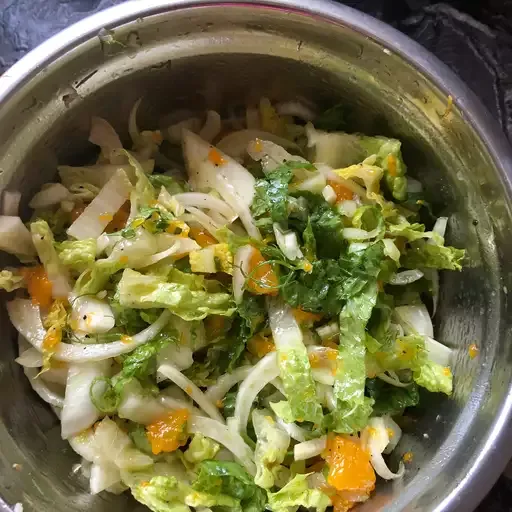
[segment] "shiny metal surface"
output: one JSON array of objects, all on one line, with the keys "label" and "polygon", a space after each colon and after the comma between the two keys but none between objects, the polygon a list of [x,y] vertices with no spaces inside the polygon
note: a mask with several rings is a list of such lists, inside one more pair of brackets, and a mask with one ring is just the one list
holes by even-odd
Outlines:
[{"label": "shiny metal surface", "polygon": [[[455,392],[452,400],[428,399],[410,423],[398,452],[413,451],[414,457],[403,482],[381,486],[374,497],[361,511],[471,511],[497,477],[512,454],[511,410],[512,352],[511,307],[507,292],[512,289],[511,185],[512,157],[508,143],[467,87],[431,55],[392,28],[349,8],[320,1],[210,2],[155,0],[128,2],[80,22],[40,46],[0,78],[0,186],[20,187],[26,203],[32,193],[55,173],[56,163],[80,163],[90,148],[86,142],[90,114],[105,116],[125,135],[129,108],[143,94],[140,126],[151,129],[176,108],[202,109],[241,105],[264,94],[274,99],[304,97],[321,107],[343,99],[349,107],[348,117],[353,130],[397,136],[404,141],[405,157],[411,173],[424,182],[438,213],[451,214],[449,242],[468,249],[469,261],[463,273],[442,275],[441,307],[436,318],[436,337],[456,349]],[[3,312],[0,378],[0,493],[8,504],[22,501],[26,510],[44,512],[143,510],[127,496],[89,496],[86,482],[70,470],[78,459],[61,439],[54,414],[33,394],[15,362],[15,335]],[[467,347],[474,342],[480,347],[479,357],[470,360]],[[454,97],[454,107],[447,112],[448,94]],[[108,45],[108,33],[115,38]]]}]

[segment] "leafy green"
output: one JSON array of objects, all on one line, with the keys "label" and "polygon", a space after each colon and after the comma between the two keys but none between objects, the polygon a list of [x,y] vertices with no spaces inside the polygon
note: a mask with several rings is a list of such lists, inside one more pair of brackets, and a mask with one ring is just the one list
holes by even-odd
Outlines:
[{"label": "leafy green", "polygon": [[140,379],[144,379],[150,374],[154,372],[154,358],[161,349],[172,343],[178,343],[179,340],[178,333],[167,330],[161,333],[153,340],[138,347],[123,358],[121,373],[123,377],[134,377]]},{"label": "leafy green", "polygon": [[270,414],[270,411],[262,410],[255,410],[252,415],[254,429],[257,437],[257,441],[254,456],[257,469],[256,475],[254,481],[257,485],[265,489],[271,489],[274,485],[276,476],[276,472],[280,470],[280,466],[283,462],[286,455],[290,441],[290,436],[280,428]]},{"label": "leafy green", "polygon": [[366,351],[365,342],[365,328],[377,300],[377,284],[375,279],[367,284],[365,288],[346,303],[341,312],[339,321],[340,333],[338,364],[334,386],[334,394],[337,404],[336,410],[331,413],[332,417],[333,429],[340,433],[356,433],[364,427],[372,410],[373,400],[364,396],[365,381],[366,377],[365,356]]},{"label": "leafy green", "polygon": [[402,336],[390,339],[383,340],[381,348],[372,355],[380,371],[397,371],[405,369],[418,369],[423,365],[427,358],[423,336],[413,335],[407,336]]},{"label": "leafy green", "polygon": [[210,293],[204,290],[193,290],[190,285],[174,282],[167,282],[160,277],[144,275],[131,269],[126,268],[118,285],[119,299],[120,304],[125,307],[146,309],[151,308],[163,308],[168,309],[174,314],[187,321],[200,320],[211,314],[226,316],[231,316],[235,310],[231,295],[226,293]]},{"label": "leafy green", "polygon": [[217,454],[220,449],[220,445],[211,439],[200,434],[195,434],[187,449],[184,453],[184,457],[187,462],[194,464],[201,462],[208,459],[213,459]]},{"label": "leafy green", "polygon": [[302,192],[300,196],[306,199],[309,212],[309,218],[307,222],[296,219],[290,220],[290,225],[300,232],[304,232],[310,222],[311,226],[311,230],[316,240],[317,258],[338,258],[343,251],[346,244],[342,236],[342,230],[344,227],[343,218],[322,196],[306,192]]},{"label": "leafy green", "polygon": [[263,297],[252,295],[245,293],[242,302],[238,305],[237,312],[237,316],[234,321],[232,329],[232,342],[229,349],[229,361],[228,371],[232,371],[236,367],[249,339],[259,330],[265,320],[265,309]]},{"label": "leafy green", "polygon": [[189,491],[189,487],[182,483],[174,476],[156,476],[147,482],[142,482],[131,488],[132,493],[135,499],[145,505],[153,512],[190,512],[190,508],[184,503]]},{"label": "leafy green", "polygon": [[207,460],[198,464],[197,469],[197,477],[193,484],[193,489],[199,492],[208,495],[213,498],[209,505],[202,503],[205,506],[223,506],[222,497],[226,497],[231,498],[231,504],[226,506],[232,507],[233,512],[261,512],[265,509],[266,499],[266,495],[264,490],[258,487],[248,473],[244,470],[240,464],[234,462]]},{"label": "leafy green", "polygon": [[419,244],[407,250],[406,254],[402,257],[401,262],[402,266],[406,268],[413,269],[425,267],[430,268],[453,270],[461,270],[463,260],[465,256],[465,250],[447,246],[447,247],[439,245],[423,243],[417,243]]},{"label": "leafy green", "polygon": [[270,509],[274,512],[288,512],[296,510],[301,507],[318,512],[323,512],[331,505],[331,501],[328,495],[318,489],[310,489],[307,480],[308,474],[296,474],[293,479],[277,492],[273,493],[268,492],[268,498]]},{"label": "leafy green", "polygon": [[330,131],[335,131],[342,130],[345,125],[345,108],[343,104],[339,103],[328,109],[321,114],[315,119],[314,124],[315,128],[319,130]]},{"label": "leafy green", "polygon": [[135,447],[144,453],[151,455],[152,451],[151,445],[147,436],[146,430],[144,426],[138,423],[132,422],[127,422],[126,426],[127,432]]},{"label": "leafy green", "polygon": [[413,372],[413,376],[415,383],[431,392],[441,392],[451,396],[453,386],[453,379],[451,371],[448,367],[444,367],[428,359],[421,367]]},{"label": "leafy green", "polygon": [[403,415],[405,408],[415,406],[419,403],[419,394],[417,386],[413,381],[408,387],[397,387],[389,384],[377,378],[366,380],[366,393],[374,400],[373,411],[373,415],[378,416],[386,415],[395,416]]},{"label": "leafy green", "polygon": [[288,216],[287,206],[288,202],[288,186],[293,176],[293,167],[288,163],[280,166],[270,172],[263,178],[256,181],[255,186],[255,195],[251,207],[252,212],[255,217],[265,216],[269,214],[273,222],[278,222],[285,221]]},{"label": "leafy green", "polygon": [[17,272],[18,269],[13,269],[9,270],[5,269],[0,272],[0,289],[5,289],[8,293],[17,289],[25,287],[24,279],[22,275]]},{"label": "leafy green", "polygon": [[86,239],[82,240],[68,240],[55,244],[56,249],[60,260],[62,264],[78,272],[82,272],[86,269],[94,264],[96,256],[96,239]]},{"label": "leafy green", "polygon": [[82,295],[95,294],[106,288],[109,283],[115,274],[126,267],[127,263],[120,259],[113,260],[109,258],[96,260],[93,267],[90,267],[84,270],[75,283],[74,292],[78,295]]},{"label": "leafy green", "polygon": [[361,136],[360,143],[368,156],[376,154],[377,158],[375,164],[385,170],[385,181],[388,188],[394,198],[400,201],[404,201],[407,197],[407,181],[404,175],[407,169],[402,157],[401,150],[401,142],[395,139],[378,136],[374,137]]},{"label": "leafy green", "polygon": [[380,230],[379,238],[384,235],[385,228],[384,227],[384,219],[380,209],[376,206],[365,205],[358,208],[357,209],[352,218],[352,223],[353,227],[365,230],[367,231]]},{"label": "leafy green", "polygon": [[322,313],[331,317],[339,314],[345,301],[360,292],[366,285],[368,281],[375,278],[379,275],[384,256],[382,243],[372,244],[362,251],[345,254],[337,260],[331,259],[324,259],[313,262],[313,268],[310,273],[302,272],[295,272],[291,275],[283,275],[281,279],[282,285],[280,291],[282,296],[286,302],[294,307],[300,307],[305,310]]},{"label": "leafy green", "polygon": [[162,208],[147,206],[141,206],[137,215],[132,221],[129,227],[122,230],[122,235],[126,238],[132,237],[132,234],[133,226],[137,226],[141,225],[148,231],[153,234],[165,232],[174,218],[171,214]]},{"label": "leafy green", "polygon": [[163,174],[155,174],[149,175],[148,178],[151,184],[154,188],[159,190],[162,186],[172,195],[173,195],[185,192],[188,188],[185,182],[181,182],[170,176]]},{"label": "leafy green", "polygon": [[313,230],[312,223],[309,217],[307,221],[306,227],[303,232],[304,250],[304,254],[306,258],[310,261],[316,260],[316,239]]},{"label": "leafy green", "polygon": [[309,421],[319,425],[323,418],[322,408],[317,399],[315,383],[312,376],[310,364],[306,348],[303,342],[303,335],[290,307],[277,297],[268,300],[269,321],[278,355],[278,361],[279,371],[285,393],[296,421]]}]

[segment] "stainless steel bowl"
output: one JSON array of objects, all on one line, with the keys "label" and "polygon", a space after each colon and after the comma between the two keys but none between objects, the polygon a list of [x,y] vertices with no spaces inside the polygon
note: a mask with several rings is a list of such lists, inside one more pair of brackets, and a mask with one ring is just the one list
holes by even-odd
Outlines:
[{"label": "stainless steel bowl", "polygon": [[[437,212],[450,214],[450,243],[467,248],[470,261],[462,273],[443,274],[441,306],[436,318],[436,337],[456,348],[455,393],[451,400],[434,399],[425,401],[421,413],[414,417],[398,452],[413,451],[414,457],[402,482],[382,486],[363,510],[472,510],[500,473],[512,453],[510,418],[512,403],[511,383],[512,333],[508,290],[512,290],[511,184],[512,164],[510,148],[496,125],[470,91],[449,70],[418,45],[386,25],[346,7],[320,1],[202,2],[191,0],[131,1],[86,19],[47,41],[0,77],[0,185],[22,189],[25,202],[43,182],[54,175],[57,162],[79,163],[90,148],[86,141],[91,113],[106,117],[125,134],[129,109],[136,99],[143,96],[140,125],[150,129],[174,109],[237,106],[265,95],[275,99],[306,98],[321,107],[342,100],[349,106],[347,115],[353,130],[394,135],[403,140],[410,171],[425,183]],[[85,480],[70,471],[77,458],[60,438],[57,421],[50,410],[33,394],[16,363],[15,334],[3,313],[0,378],[0,493],[7,503],[23,502],[26,510],[65,512],[84,510],[109,511],[140,508],[127,496],[89,496]],[[481,350],[477,358],[469,358],[468,347],[475,342]],[[454,98],[453,108],[447,108],[449,94]]]}]

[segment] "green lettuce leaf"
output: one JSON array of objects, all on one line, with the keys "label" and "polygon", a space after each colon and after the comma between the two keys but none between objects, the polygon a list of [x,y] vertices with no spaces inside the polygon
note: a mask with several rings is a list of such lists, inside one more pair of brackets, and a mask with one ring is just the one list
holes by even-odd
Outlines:
[{"label": "green lettuce leaf", "polygon": [[274,493],[268,493],[268,498],[270,509],[274,512],[290,512],[295,511],[300,507],[318,512],[324,512],[327,508],[331,506],[331,501],[328,495],[318,489],[313,489],[309,488],[307,480],[307,474],[298,474],[280,490]]},{"label": "green lettuce leaf", "polygon": [[256,475],[253,481],[260,487],[267,489],[271,489],[275,483],[276,474],[280,469],[286,455],[290,441],[290,436],[278,426],[268,410],[253,410],[252,419],[254,428],[257,438],[254,459],[257,469]]},{"label": "green lettuce leaf", "polygon": [[25,287],[24,279],[22,275],[18,273],[18,269],[13,269],[9,270],[5,269],[0,272],[0,289],[5,289],[8,293],[17,289]]},{"label": "green lettuce leaf", "polygon": [[384,416],[382,415],[398,416],[404,413],[405,408],[415,406],[419,403],[419,394],[417,385],[413,382],[408,387],[397,387],[389,384],[377,378],[366,380],[366,393],[374,400],[373,411],[373,416]]},{"label": "green lettuce leaf", "polygon": [[184,453],[184,457],[187,462],[194,464],[210,459],[214,459],[220,449],[220,445],[211,439],[200,434],[195,434],[187,449]]},{"label": "green lettuce leaf", "polygon": [[333,392],[337,402],[337,409],[331,413],[332,418],[327,421],[332,424],[335,431],[341,433],[356,433],[365,426],[371,413],[373,401],[364,395],[366,375],[365,356],[366,352],[365,341],[365,329],[377,300],[377,284],[375,278],[373,282],[369,282],[362,291],[347,302],[340,314],[339,324],[340,330],[340,338],[338,358],[338,365]]},{"label": "green lettuce leaf", "polygon": [[206,460],[198,464],[197,477],[193,484],[193,489],[203,495],[194,505],[210,506],[229,506],[233,512],[261,512],[265,510],[266,500],[265,491],[257,486],[251,477],[238,463],[225,461]]},{"label": "green lettuce leaf", "polygon": [[453,377],[450,368],[442,366],[428,359],[421,367],[413,372],[413,376],[415,383],[431,392],[441,392],[451,396],[453,386]]},{"label": "green lettuce leaf", "polygon": [[168,329],[158,334],[156,338],[138,347],[123,358],[121,372],[123,377],[134,377],[140,379],[144,379],[155,372],[155,357],[160,350],[172,343],[175,344],[179,343],[179,337],[177,332]]},{"label": "green lettuce leaf", "polygon": [[413,269],[425,267],[430,268],[452,270],[461,270],[465,253],[465,249],[459,249],[449,246],[445,246],[423,243],[419,243],[408,250],[405,255],[401,258],[401,263],[403,267]]},{"label": "green lettuce leaf", "polygon": [[304,254],[307,260],[312,261],[316,260],[316,239],[313,230],[312,223],[310,218],[308,218],[307,223],[302,235],[304,243]]},{"label": "green lettuce leaf", "polygon": [[149,181],[156,190],[160,190],[162,186],[172,195],[183,193],[187,191],[188,187],[186,183],[178,181],[177,179],[167,175],[161,174],[153,174],[148,176]]},{"label": "green lettuce leaf", "polygon": [[278,298],[269,298],[268,306],[269,321],[278,355],[278,366],[286,397],[297,421],[310,421],[316,424],[321,424],[323,417],[322,408],[317,399],[315,383],[312,376],[310,364],[306,348],[303,342],[303,335],[290,307]]},{"label": "green lettuce leaf", "polygon": [[82,240],[68,240],[55,244],[58,255],[62,264],[75,271],[82,272],[94,264],[96,257],[96,239],[86,239]]},{"label": "green lettuce leaf", "polygon": [[135,499],[149,508],[152,512],[190,512],[189,506],[185,505],[185,500],[189,492],[188,486],[179,482],[177,478],[173,476],[156,476],[147,482],[143,482],[130,488]]},{"label": "green lettuce leaf", "polygon": [[409,335],[393,338],[386,338],[379,349],[372,354],[367,356],[369,359],[374,358],[376,365],[380,370],[379,374],[384,371],[397,371],[405,369],[418,369],[424,364],[427,359],[424,338],[418,335]]},{"label": "green lettuce leaf", "polygon": [[202,319],[209,315],[231,316],[235,311],[231,295],[226,293],[212,293],[202,290],[194,290],[182,283],[168,282],[159,277],[145,275],[130,269],[125,269],[118,285],[119,301],[122,307],[146,309],[151,308],[163,308],[168,309],[174,314],[187,321],[198,320]]}]

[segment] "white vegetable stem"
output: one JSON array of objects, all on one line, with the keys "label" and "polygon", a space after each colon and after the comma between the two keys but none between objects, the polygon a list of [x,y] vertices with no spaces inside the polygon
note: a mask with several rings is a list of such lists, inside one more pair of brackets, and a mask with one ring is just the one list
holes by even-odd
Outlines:
[{"label": "white vegetable stem", "polygon": [[284,231],[278,223],[274,223],[273,228],[276,239],[277,244],[285,256],[287,258],[292,261],[303,258],[303,254],[299,246],[296,233],[292,231]]},{"label": "white vegetable stem", "polygon": [[198,136],[206,141],[210,142],[216,138],[219,134],[222,128],[221,123],[221,117],[217,112],[212,110],[208,110],[206,119],[205,123],[201,129]]},{"label": "white vegetable stem", "polygon": [[[388,480],[401,478],[405,470],[402,462],[400,462],[399,469],[396,474],[389,470],[382,456],[383,452],[390,443],[390,438],[386,423],[382,417],[375,417],[370,419],[368,424],[362,432],[361,437],[361,441],[370,453],[371,463],[376,473],[382,478]],[[393,435],[396,433],[393,429]]]},{"label": "white vegetable stem", "polygon": [[194,192],[186,192],[188,193],[176,194],[173,198],[185,207],[190,206],[212,210],[216,211],[223,215],[227,220],[230,223],[236,220],[237,216],[228,204],[224,201],[209,194]]},{"label": "white vegetable stem", "polygon": [[30,384],[33,389],[39,396],[43,400],[47,403],[59,408],[62,408],[64,404],[64,400],[63,396],[50,389],[38,376],[39,370],[35,368],[26,366],[28,367],[24,367],[24,372],[29,381]]},{"label": "white vegetable stem", "polygon": [[189,395],[199,406],[203,410],[212,418],[223,424],[224,420],[217,407],[208,400],[200,389],[189,379],[185,376],[176,368],[170,364],[162,364],[158,369],[159,373],[173,382]]},{"label": "white vegetable stem", "polygon": [[271,352],[266,355],[254,366],[249,374],[242,383],[239,388],[235,403],[234,422],[237,431],[241,433],[245,433],[249,417],[250,411],[255,399],[261,390],[270,382],[279,376],[279,371],[277,363],[277,356],[275,352]]},{"label": "white vegetable stem", "polygon": [[268,140],[282,147],[299,151],[298,146],[294,143],[287,139],[282,138],[265,131],[252,129],[248,129],[230,133],[223,138],[217,143],[217,147],[225,153],[236,159],[243,158],[247,151],[247,148],[250,142],[257,139]]},{"label": "white vegetable stem", "polygon": [[86,429],[99,419],[100,413],[91,401],[90,394],[91,385],[95,379],[107,376],[111,365],[109,361],[96,362],[81,364],[74,364],[69,366],[68,376],[64,401],[61,418],[61,435],[64,440]]},{"label": "white vegetable stem", "polygon": [[325,450],[326,446],[327,438],[326,436],[322,436],[322,437],[308,441],[302,442],[294,446],[294,457],[295,461],[306,460],[321,454]]},{"label": "white vegetable stem", "polygon": [[68,235],[80,240],[88,238],[96,238],[101,234],[112,219],[114,215],[128,199],[133,188],[127,175],[123,170],[118,170],[100,191],[99,193],[67,230]]},{"label": "white vegetable stem", "polygon": [[27,258],[33,258],[36,253],[31,234],[27,228],[23,223],[20,217],[14,216],[6,216],[2,215],[0,218],[0,249],[8,253]]},{"label": "white vegetable stem", "polygon": [[[109,343],[91,345],[71,344],[61,343],[52,357],[56,360],[68,362],[76,362],[81,363],[105,360],[132,351],[137,347],[153,339],[165,326],[171,317],[171,313],[166,309],[155,322],[139,333],[131,337],[131,341],[117,341]],[[42,345],[46,332],[41,321],[39,307],[33,305],[30,300],[16,299],[7,304],[8,313],[12,324],[24,338],[31,343],[33,347],[42,352]]]},{"label": "white vegetable stem", "polygon": [[[216,189],[216,176],[221,176],[228,181],[235,190],[247,208],[249,207],[252,202],[255,193],[254,189],[255,179],[244,167],[227,155],[218,150],[213,148],[210,144],[188,130],[183,129],[183,148],[184,156],[191,184],[195,190],[201,191],[213,188]],[[210,151],[217,151],[222,161],[221,164],[216,164],[215,159],[210,159]]]},{"label": "white vegetable stem", "polygon": [[227,392],[237,383],[247,378],[253,367],[251,366],[241,366],[230,373],[226,373],[217,379],[216,383],[209,387],[205,394],[206,397],[215,405],[218,401],[223,399]]},{"label": "white vegetable stem", "polygon": [[109,304],[105,301],[100,300],[92,296],[82,296],[77,298],[72,302],[71,323],[73,330],[83,333],[105,333],[114,327],[115,323],[114,314]]},{"label": "white vegetable stem", "polygon": [[240,435],[233,431],[224,424],[209,418],[193,416],[188,423],[188,429],[189,433],[199,433],[214,440],[222,445],[231,452],[246,469],[250,475],[254,476],[256,473],[256,468],[253,459],[253,454],[251,450],[244,441]]}]

